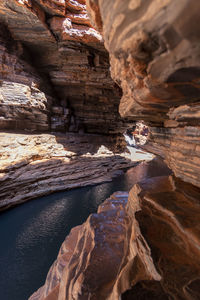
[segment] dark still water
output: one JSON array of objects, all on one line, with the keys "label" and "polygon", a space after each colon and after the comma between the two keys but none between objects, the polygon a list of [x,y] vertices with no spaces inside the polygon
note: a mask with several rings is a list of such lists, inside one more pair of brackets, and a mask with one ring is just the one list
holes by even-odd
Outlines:
[{"label": "dark still water", "polygon": [[124,191],[130,189],[134,183],[143,178],[154,176],[155,170],[154,161],[149,164],[141,164],[136,167],[131,169],[124,174],[116,178],[111,182],[102,184],[95,186],[76,189],[70,191],[57,193],[30,201],[0,214],[0,239],[1,243],[0,250],[0,300],[27,300],[30,295],[42,285],[43,285],[48,271],[51,265],[56,258],[61,244],[71,229],[77,225],[82,224],[91,213],[96,212],[98,205],[101,203],[114,192],[120,190]]}]

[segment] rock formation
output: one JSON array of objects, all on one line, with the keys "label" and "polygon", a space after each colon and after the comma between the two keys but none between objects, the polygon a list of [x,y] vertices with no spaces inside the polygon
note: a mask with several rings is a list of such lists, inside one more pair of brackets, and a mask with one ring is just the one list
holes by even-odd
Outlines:
[{"label": "rock formation", "polygon": [[173,177],[162,176],[146,180],[134,186],[129,195],[129,205],[134,205],[137,200],[140,202],[140,209],[136,214],[136,218],[140,225],[140,229],[152,252],[153,261],[158,272],[162,278],[159,283],[151,281],[141,281],[122,297],[123,300],[130,299],[199,299],[200,291],[199,281],[200,269],[200,231],[199,224],[200,207],[199,205],[200,193],[199,189],[190,184],[183,184],[183,182]]},{"label": "rock formation", "polygon": [[7,28],[2,24],[0,24],[0,129],[25,129],[41,131],[47,131],[49,128],[49,123],[48,116],[52,100],[51,91],[45,81],[41,79],[38,73],[31,64],[27,63],[26,57],[29,55],[27,53],[20,43],[13,40]]},{"label": "rock formation", "polygon": [[123,95],[120,104],[120,114],[124,117],[129,117],[135,120],[144,120],[151,128],[151,138],[146,148],[150,151],[163,156],[169,166],[174,172],[177,177],[200,187],[199,177],[200,173],[199,165],[200,159],[200,120],[199,110],[200,92],[199,78],[200,74],[199,30],[198,25],[200,3],[194,0],[174,1],[170,0],[162,1],[157,0],[143,1],[127,1],[113,0],[109,1],[103,0],[87,0],[88,8],[91,17],[98,30],[103,34],[105,45],[110,55],[111,70],[112,78],[122,87]]},{"label": "rock formation", "polygon": [[[9,133],[2,132],[0,142],[1,166],[0,208],[6,208],[26,200],[55,191],[110,180],[114,171],[134,165],[129,159],[112,153],[106,157],[100,153],[95,156],[94,147],[97,152],[101,145],[108,145],[109,149],[119,152],[120,141],[119,132],[123,132],[127,125],[118,112],[118,107],[121,94],[121,90],[110,77],[108,54],[104,47],[101,36],[91,25],[87,15],[85,1],[29,0],[2,0],[0,4],[0,130],[9,130]],[[66,135],[67,132],[101,134],[103,137],[76,136]],[[55,132],[66,134],[61,136],[39,135],[29,135],[33,132]],[[83,156],[92,149],[92,155]],[[85,166],[91,161],[90,168]],[[84,145],[80,151],[80,145]]]},{"label": "rock formation", "polygon": [[[39,134],[0,133],[0,210],[6,209],[11,206],[21,203],[30,199],[54,192],[88,185],[111,181],[112,178],[124,170],[137,164],[137,160],[134,161],[128,153],[117,153],[113,146],[116,143],[112,137],[106,137],[98,135],[69,134],[65,135]],[[142,161],[147,159],[146,155],[140,155]],[[114,152],[110,151],[112,147]]]},{"label": "rock formation", "polygon": [[[108,180],[120,169],[133,164],[124,157],[116,155],[100,146],[105,144],[110,150],[114,147],[116,136],[137,121],[143,120],[149,127],[150,133],[148,143],[142,147],[162,157],[173,172],[172,176],[159,176],[135,184],[129,195],[117,192],[101,205],[97,214],[91,215],[84,224],[72,230],[62,246],[57,259],[50,270],[44,286],[31,296],[31,300],[112,299],[155,299],[198,300],[200,296],[199,284],[200,280],[200,235],[199,231],[200,167],[200,91],[199,78],[200,74],[199,29],[198,24],[200,4],[197,0],[143,0],[86,0],[92,26],[87,18],[85,0],[1,0],[0,5],[0,125],[2,129],[38,131],[76,132],[81,135],[20,134],[22,135],[1,134],[1,167],[0,188],[1,206],[6,208],[13,204],[53,191]],[[104,134],[103,138],[95,135],[88,136],[82,133]],[[109,58],[111,67],[112,81],[109,71]],[[109,56],[104,48],[102,36]]]},{"label": "rock formation", "polygon": [[32,296],[29,300],[50,299],[105,299],[114,300],[119,299],[121,293],[131,286],[131,283],[141,280],[160,280],[160,276],[155,268],[150,254],[150,250],[141,233],[137,222],[134,217],[135,213],[138,209],[138,202],[127,210],[127,205],[128,193],[116,192],[99,207],[97,214],[92,214],[83,225],[74,228],[64,242],[61,248],[57,259],[49,271],[45,285]]},{"label": "rock formation", "polygon": [[85,131],[89,133],[114,134],[124,130],[126,123],[118,114],[118,107],[121,94],[121,90],[113,81],[110,76],[108,55],[103,45],[102,36],[92,27],[86,13],[85,0],[73,1],[13,0],[7,1],[3,0],[0,4],[0,14],[1,30],[4,35],[0,40],[1,81],[0,92],[0,104],[2,108],[0,113],[2,128],[38,130],[42,131],[51,127],[52,131],[73,132]]},{"label": "rock formation", "polygon": [[[199,189],[190,184],[183,183],[172,176],[160,176],[154,177],[152,173],[150,178],[135,184],[130,193],[118,192],[113,195],[100,206],[97,214],[91,215],[84,224],[73,229],[62,245],[57,258],[49,272],[44,286],[31,296],[29,300],[70,299],[101,299],[118,300],[123,292],[122,300],[139,299],[190,299],[199,300],[199,292],[200,258],[199,252],[200,244],[199,218],[200,212],[199,201],[200,193]],[[161,174],[166,174],[167,170],[162,167]],[[124,293],[127,289],[131,289]]]}]

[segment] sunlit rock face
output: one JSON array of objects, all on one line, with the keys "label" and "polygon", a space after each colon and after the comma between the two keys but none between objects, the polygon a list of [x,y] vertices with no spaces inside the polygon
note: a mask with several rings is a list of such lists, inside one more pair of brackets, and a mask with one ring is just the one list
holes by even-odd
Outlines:
[{"label": "sunlit rock face", "polygon": [[111,70],[112,78],[122,87],[123,93],[120,104],[120,114],[124,117],[143,120],[151,126],[151,139],[145,148],[163,156],[174,173],[185,181],[200,186],[199,180],[200,172],[199,164],[200,160],[200,153],[199,149],[200,139],[199,103],[200,99],[200,86],[199,81],[200,75],[199,28],[198,24],[200,3],[194,0],[174,1],[170,0],[162,1],[157,0],[143,1],[125,1],[87,0],[89,14],[97,29],[101,31],[105,41],[105,45],[110,55]]},{"label": "sunlit rock face", "polygon": [[4,133],[0,132],[0,210],[6,209],[12,206],[40,196],[63,190],[111,181],[112,178],[122,173],[124,169],[134,166],[137,162],[132,161],[130,156],[126,153],[116,154],[115,146],[116,142],[112,137],[97,135],[70,134],[64,135],[42,134]]},{"label": "sunlit rock face", "polygon": [[[85,1],[41,0],[34,1],[26,0],[14,0],[6,1],[2,0],[0,4],[0,21],[5,27],[5,34],[0,40],[0,57],[2,64],[0,100],[5,112],[5,104],[8,109],[7,116],[3,111],[2,115],[4,128],[11,128],[22,127],[21,120],[26,120],[25,128],[33,130],[41,130],[50,128],[54,131],[62,131],[113,134],[123,131],[126,126],[125,122],[120,116],[118,112],[119,101],[121,96],[121,90],[113,81],[110,76],[108,54],[104,47],[101,35],[91,25],[87,15]],[[12,46],[11,52],[11,44],[16,44],[16,47]],[[40,118],[42,125],[38,125]],[[16,94],[12,100],[12,94]],[[45,85],[41,86],[44,80]]]}]

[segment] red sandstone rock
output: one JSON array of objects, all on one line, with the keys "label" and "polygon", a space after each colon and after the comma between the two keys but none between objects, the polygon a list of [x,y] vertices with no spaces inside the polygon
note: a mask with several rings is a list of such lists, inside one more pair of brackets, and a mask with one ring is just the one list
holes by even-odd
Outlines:
[{"label": "red sandstone rock", "polygon": [[[37,109],[38,121],[35,117],[36,113],[35,108],[29,115],[28,108],[22,107],[22,101],[19,105],[20,114],[15,115],[16,105],[10,101],[9,112],[7,117],[3,110],[2,117],[4,118],[1,122],[3,128],[18,128],[23,129],[23,124],[22,120],[24,120],[24,127],[30,130],[44,130],[51,126],[52,130],[66,132],[66,131],[114,134],[125,131],[126,125],[126,121],[122,120],[119,115],[118,110],[120,95],[120,91],[110,77],[108,56],[102,42],[100,34],[93,28],[92,28],[86,15],[86,10],[85,1],[49,1],[38,0],[36,1],[9,0],[11,1],[1,1],[0,6],[0,22],[7,26],[12,36],[11,41],[14,43],[13,39],[19,41],[22,53],[24,45],[27,53],[22,64],[26,63],[26,67],[19,66],[26,70],[26,76],[21,77],[19,82],[19,69],[9,68],[7,63],[3,63],[3,75],[0,74],[0,80],[6,80],[4,75],[12,72],[13,76],[11,81],[14,86],[16,82],[16,92],[18,83],[26,85],[27,91],[32,91],[31,82],[27,83],[27,77],[33,78],[29,71],[31,68],[37,70],[37,82],[46,82],[36,95],[35,91],[32,98],[39,107],[42,100],[38,100],[38,93],[43,97],[43,103],[47,98],[48,106],[44,113]],[[51,109],[54,106],[68,109],[68,114],[63,109],[63,115],[54,114],[49,117]],[[3,52],[0,52],[0,59],[4,59]],[[17,58],[20,54],[15,53],[16,49],[13,53]],[[42,120],[41,125],[37,124],[39,119]],[[5,41],[0,44],[7,43],[7,38],[4,37]],[[24,119],[31,120],[33,125]],[[9,94],[9,98],[13,97]]]},{"label": "red sandstone rock", "polygon": [[97,214],[91,215],[84,224],[73,229],[62,245],[57,259],[52,266],[49,272],[44,286],[31,296],[30,300],[49,299],[55,300],[60,299],[118,299],[123,291],[133,287],[121,296],[123,300],[138,299],[168,299],[172,297],[176,299],[198,299],[199,293],[200,260],[199,256],[200,234],[198,223],[200,211],[199,205],[200,189],[189,184],[185,184],[173,177],[162,176],[148,178],[136,184],[132,189],[129,194],[117,192],[104,202],[99,208]]},{"label": "red sandstone rock", "polygon": [[170,167],[178,177],[200,187],[199,179],[200,175],[200,155],[198,146],[200,142],[199,135],[200,121],[198,110],[200,91],[199,78],[200,74],[199,45],[200,38],[198,26],[200,3],[194,0],[178,1],[167,0],[163,1],[156,0],[152,1],[123,1],[117,0],[105,1],[87,0],[89,14],[97,28],[102,31],[106,47],[110,55],[111,70],[112,78],[122,87],[123,93],[120,103],[120,114],[135,120],[144,120],[152,127],[149,144],[144,148],[150,151],[163,156]]},{"label": "red sandstone rock", "polygon": [[135,205],[135,199],[137,198],[140,204],[140,211],[136,214],[136,218],[140,226],[142,232],[152,251],[152,257],[158,271],[162,277],[160,283],[156,285],[156,290],[154,283],[142,283],[131,290],[126,296],[122,297],[123,300],[128,299],[136,299],[134,295],[143,295],[146,288],[146,298],[151,299],[168,299],[172,298],[177,299],[199,299],[200,291],[199,281],[200,271],[200,229],[199,225],[200,205],[199,207],[200,192],[199,188],[192,186],[174,178],[162,177],[158,177],[140,183],[133,188],[129,195],[129,206]]},{"label": "red sandstone rock", "polygon": [[84,224],[73,229],[62,245],[57,259],[52,266],[48,274],[45,285],[30,297],[31,300],[48,299],[107,299],[114,300],[118,299],[121,293],[126,290],[133,284],[139,280],[154,280],[159,281],[161,277],[156,270],[150,255],[150,250],[141,233],[134,215],[138,208],[137,202],[128,212],[126,206],[128,194],[123,192],[116,192],[99,207],[97,214],[92,214]]}]

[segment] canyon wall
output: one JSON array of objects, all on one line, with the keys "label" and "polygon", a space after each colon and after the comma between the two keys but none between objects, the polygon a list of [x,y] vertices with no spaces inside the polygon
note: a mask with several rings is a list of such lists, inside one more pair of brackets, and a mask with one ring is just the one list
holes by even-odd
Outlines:
[{"label": "canyon wall", "polygon": [[0,40],[1,47],[0,51],[1,67],[0,79],[1,83],[0,91],[1,119],[1,128],[12,129],[24,129],[41,131],[50,129],[54,131],[65,132],[82,132],[106,134],[115,134],[119,132],[123,132],[127,125],[118,112],[118,107],[121,95],[121,90],[110,77],[108,54],[104,47],[101,36],[91,25],[86,12],[85,1],[56,1],[12,0],[0,2],[0,17],[2,36]]},{"label": "canyon wall", "polygon": [[[195,0],[172,1],[148,0],[87,0],[88,11],[93,24],[102,36],[92,26],[87,16],[84,0],[1,0],[0,5],[0,63],[0,129],[38,131],[77,132],[80,136],[41,135],[26,134],[16,135],[1,133],[1,159],[0,187],[2,208],[57,190],[108,180],[121,168],[131,166],[132,162],[101,147],[103,143],[112,148],[114,143],[109,138],[80,135],[84,132],[117,135],[137,120],[144,120],[150,129],[149,141],[144,148],[163,157],[174,173],[172,177],[164,176],[149,179],[134,186],[129,195],[122,193],[115,194],[99,208],[98,214],[93,215],[81,226],[72,230],[62,246],[57,259],[49,272],[45,285],[30,299],[119,299],[180,299],[199,300],[200,260],[199,216],[200,182],[200,143],[199,86],[200,62],[198,21],[200,4]],[[109,58],[111,66],[112,81],[109,71]],[[102,35],[108,55],[104,48]]]},{"label": "canyon wall", "polygon": [[[56,191],[110,180],[116,171],[133,165],[131,158],[113,154],[120,151],[123,135],[119,136],[127,126],[127,121],[122,119],[117,111],[121,95],[121,90],[110,77],[108,54],[104,47],[101,35],[92,27],[86,12],[85,0],[73,1],[51,0],[1,0],[0,5],[0,151],[0,209],[5,209],[9,207],[36,197]],[[102,135],[89,137],[88,133]],[[78,134],[73,136],[68,133]],[[44,132],[53,134],[43,134]]]},{"label": "canyon wall", "polygon": [[49,122],[48,117],[50,108],[52,101],[51,90],[47,83],[41,77],[33,66],[27,62],[28,58],[28,54],[23,47],[21,43],[13,40],[7,28],[1,22],[0,27],[0,129],[22,130],[30,130],[45,131],[49,130]]},{"label": "canyon wall", "polygon": [[29,300],[50,299],[104,299],[115,300],[119,299],[121,293],[129,288],[131,283],[138,280],[160,280],[160,276],[157,272],[153,264],[150,254],[150,250],[141,233],[137,221],[133,216],[138,207],[132,207],[133,211],[127,209],[128,192],[116,192],[99,207],[97,214],[92,214],[83,225],[73,228],[70,234],[64,242],[61,248],[57,259],[49,271],[45,285],[34,294]]},{"label": "canyon wall", "polygon": [[[111,181],[112,178],[122,173],[125,169],[137,165],[137,159],[134,161],[128,153],[116,153],[114,146],[116,142],[112,137],[89,134],[78,134],[69,133],[64,135],[42,134],[4,133],[0,133],[0,210],[7,209],[12,206],[40,196],[52,193],[58,191],[64,190]],[[141,160],[147,159],[145,155],[140,155]],[[113,148],[113,151],[108,150]]]},{"label": "canyon wall", "polygon": [[199,209],[200,189],[199,144],[200,140],[199,89],[199,37],[198,21],[200,4],[192,0],[175,1],[169,0],[164,1],[154,0],[145,1],[97,0],[87,0],[88,11],[94,26],[102,33],[105,45],[110,55],[111,71],[112,77],[124,92],[120,102],[120,115],[131,120],[144,120],[150,127],[149,142],[143,147],[163,157],[175,174],[167,177],[165,172],[158,176],[146,179],[135,184],[128,195],[121,193],[115,194],[101,205],[96,215],[91,215],[84,225],[72,230],[62,246],[57,259],[50,270],[44,286],[31,296],[30,300],[47,299],[121,299],[125,300],[140,299],[155,299],[198,300],[200,293],[199,283],[200,277],[200,254]]},{"label": "canyon wall", "polygon": [[111,70],[112,78],[121,86],[123,93],[119,109],[121,116],[132,118],[133,120],[142,119],[151,127],[151,134],[149,142],[145,148],[164,157],[167,163],[177,176],[184,180],[200,187],[199,177],[200,173],[200,147],[200,116],[199,112],[200,92],[200,62],[199,41],[200,37],[198,25],[200,2],[193,0],[174,1],[168,0],[164,1],[154,0],[144,1],[96,0],[87,0],[88,10],[91,18],[96,27],[103,35],[106,47],[110,55]]}]

